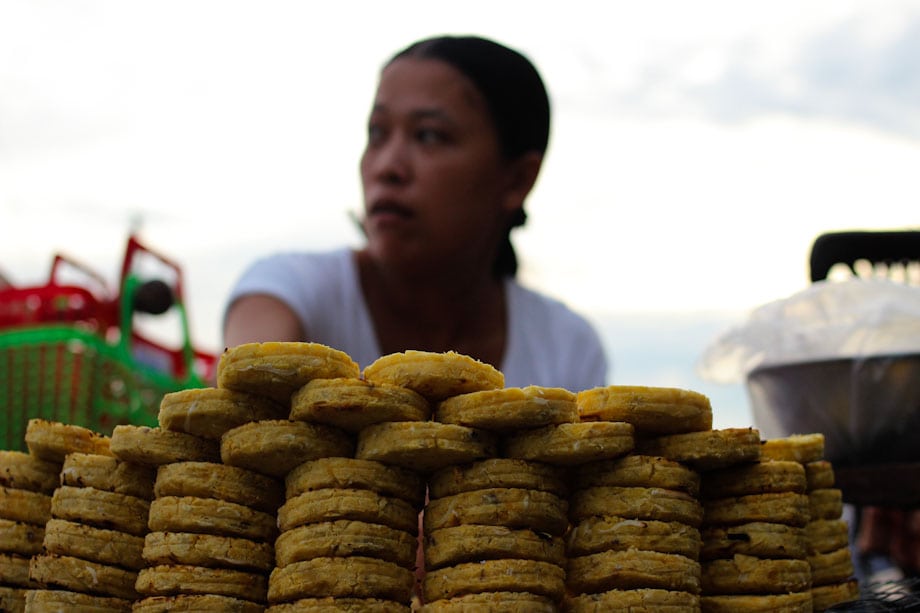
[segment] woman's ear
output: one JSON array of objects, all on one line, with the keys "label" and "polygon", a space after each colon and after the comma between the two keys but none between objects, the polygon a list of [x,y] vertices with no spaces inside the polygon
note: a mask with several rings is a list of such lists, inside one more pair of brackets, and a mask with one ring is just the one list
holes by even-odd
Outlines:
[{"label": "woman's ear", "polygon": [[532,151],[524,154],[509,163],[507,171],[508,180],[505,192],[504,209],[509,212],[523,207],[524,201],[532,189],[540,170],[543,159],[543,153]]}]

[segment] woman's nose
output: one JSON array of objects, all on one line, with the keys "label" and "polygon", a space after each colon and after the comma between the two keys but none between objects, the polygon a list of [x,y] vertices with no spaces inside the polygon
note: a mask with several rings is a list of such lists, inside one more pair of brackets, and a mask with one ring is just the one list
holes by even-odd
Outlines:
[{"label": "woman's nose", "polygon": [[392,135],[383,142],[374,147],[370,148],[368,152],[371,172],[374,178],[390,183],[400,183],[406,181],[411,176],[411,169],[409,153],[405,140],[396,135]]}]

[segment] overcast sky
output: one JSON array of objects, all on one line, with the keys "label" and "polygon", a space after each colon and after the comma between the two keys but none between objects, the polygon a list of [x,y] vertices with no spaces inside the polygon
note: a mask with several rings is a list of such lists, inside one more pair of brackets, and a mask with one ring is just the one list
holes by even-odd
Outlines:
[{"label": "overcast sky", "polygon": [[594,2],[478,1],[439,6],[428,2],[167,1],[163,2],[0,0],[0,272],[21,285],[42,280],[54,252],[64,251],[114,278],[128,231],[137,227],[144,241],[183,264],[194,337],[209,349],[219,347],[219,317],[227,291],[249,260],[277,249],[323,249],[359,240],[348,213],[361,208],[357,165],[378,70],[387,57],[416,38],[444,32],[488,35],[524,51],[539,66],[552,96],[554,116],[549,155],[529,206],[529,224],[515,235],[525,280],[597,319],[624,313],[742,313],[806,287],[809,245],[824,230],[916,227],[920,156],[920,2],[827,0]]}]

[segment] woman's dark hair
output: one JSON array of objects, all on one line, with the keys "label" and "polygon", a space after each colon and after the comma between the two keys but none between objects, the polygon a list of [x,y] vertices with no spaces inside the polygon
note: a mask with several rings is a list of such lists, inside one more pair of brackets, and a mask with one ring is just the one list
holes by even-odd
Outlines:
[{"label": "woman's dark hair", "polygon": [[[468,78],[476,87],[485,100],[497,132],[502,154],[509,160],[530,152],[545,153],[548,144],[550,125],[550,102],[542,79],[530,60],[520,53],[493,41],[476,36],[442,36],[418,41],[396,54],[390,61],[405,57],[440,60],[448,64]],[[495,277],[515,276],[518,265],[517,258],[510,240],[510,231],[526,222],[526,214],[521,208],[512,218],[493,266]]]}]

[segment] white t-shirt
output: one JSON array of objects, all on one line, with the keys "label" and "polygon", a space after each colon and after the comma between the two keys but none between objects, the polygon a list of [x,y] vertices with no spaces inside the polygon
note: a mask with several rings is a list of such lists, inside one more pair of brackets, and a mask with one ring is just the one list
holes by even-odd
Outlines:
[{"label": "white t-shirt", "polygon": [[[312,341],[344,351],[363,368],[381,356],[377,338],[360,286],[355,258],[348,248],[333,251],[309,253],[280,253],[257,260],[244,273],[231,292],[228,305],[245,294],[267,294],[282,300],[296,313]],[[607,364],[605,353],[597,333],[589,323],[562,303],[525,288],[512,278],[506,283],[508,334],[506,350],[501,367],[507,388],[534,385],[564,388],[575,392],[606,384]]]}]

